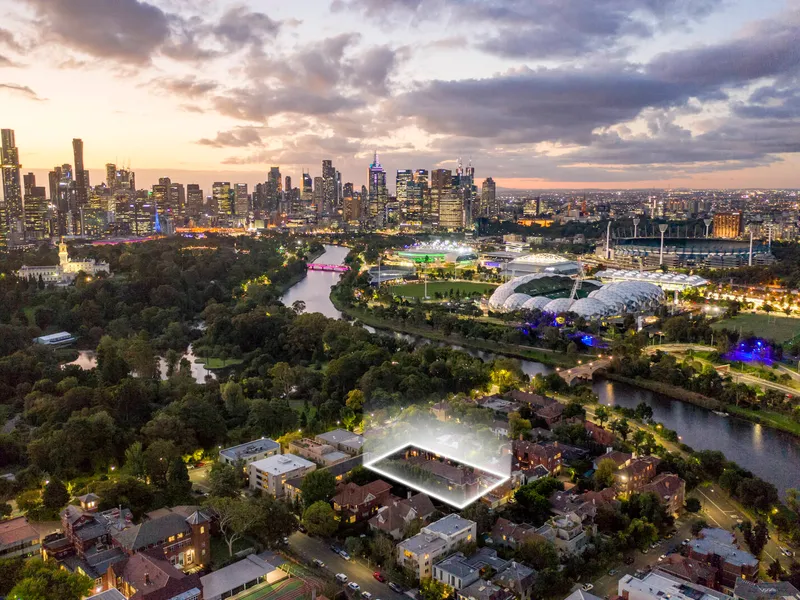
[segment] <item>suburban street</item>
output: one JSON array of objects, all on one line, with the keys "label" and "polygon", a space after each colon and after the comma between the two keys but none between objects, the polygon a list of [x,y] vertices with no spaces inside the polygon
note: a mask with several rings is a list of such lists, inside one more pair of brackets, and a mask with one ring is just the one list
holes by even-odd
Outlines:
[{"label": "suburban street", "polygon": [[393,592],[386,584],[379,582],[372,577],[375,568],[371,568],[363,563],[354,559],[347,561],[331,550],[328,543],[300,532],[296,532],[289,537],[289,546],[297,554],[304,557],[310,561],[316,558],[324,562],[328,571],[333,575],[343,573],[348,577],[348,581],[354,581],[360,585],[362,591],[367,591],[373,595],[373,600],[408,600],[407,596]]}]

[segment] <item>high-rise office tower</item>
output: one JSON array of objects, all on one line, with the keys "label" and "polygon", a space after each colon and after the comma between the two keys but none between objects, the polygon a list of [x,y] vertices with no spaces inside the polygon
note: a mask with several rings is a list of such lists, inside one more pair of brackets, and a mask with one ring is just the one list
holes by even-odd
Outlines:
[{"label": "high-rise office tower", "polygon": [[200,184],[187,184],[187,194],[186,213],[188,218],[197,220],[203,215],[204,199],[203,192],[199,185]]},{"label": "high-rise office tower", "polygon": [[36,181],[35,174],[31,172],[27,174],[23,175],[23,184],[24,196],[27,197],[31,192],[32,188],[36,186]]},{"label": "high-rise office tower", "polygon": [[448,169],[437,169],[432,171],[431,170],[430,189],[429,214],[433,223],[440,223],[441,218],[440,205],[442,199],[446,199],[452,195],[452,184],[453,182],[452,171]]},{"label": "high-rise office tower", "polygon": [[84,148],[82,140],[77,138],[72,141],[73,147],[75,173],[75,193],[77,206],[85,206],[88,202],[88,186],[87,175],[84,166]]},{"label": "high-rise office tower", "polygon": [[496,185],[493,179],[491,177],[484,179],[482,186],[481,198],[480,215],[492,218],[498,217],[500,212],[496,194]]},{"label": "high-rise office tower", "polygon": [[368,194],[369,217],[373,219],[376,226],[384,226],[386,215],[386,205],[388,201],[388,192],[386,184],[386,173],[380,163],[376,152],[374,156],[374,161],[370,166],[368,172],[369,189]]},{"label": "high-rise office tower", "polygon": [[270,168],[267,181],[267,189],[266,210],[271,213],[277,211],[281,200],[282,192],[282,185],[280,167],[275,166]]},{"label": "high-rise office tower", "polygon": [[228,222],[230,219],[232,214],[231,191],[231,186],[230,182],[214,182],[212,188],[212,196],[217,208],[216,215],[220,220],[222,222]]},{"label": "high-rise office tower", "polygon": [[168,206],[170,215],[173,219],[173,223],[181,223],[184,216],[185,216],[186,196],[184,185],[180,183],[171,183],[169,189]]},{"label": "high-rise office tower", "polygon": [[25,206],[25,225],[26,237],[33,239],[42,239],[48,236],[49,225],[47,216],[48,210],[48,205],[45,186],[35,186],[35,178],[32,186],[26,189],[24,202]]},{"label": "high-rise office tower", "polygon": [[5,231],[18,230],[24,223],[23,191],[21,186],[19,152],[15,142],[15,131],[10,129],[1,129],[0,134],[0,168],[2,172],[3,200],[5,214],[0,225],[6,227]]},{"label": "high-rise office tower", "polygon": [[742,214],[738,212],[719,212],[714,214],[713,219],[713,236],[717,238],[725,238],[730,239],[739,237],[743,231],[743,225]]},{"label": "high-rise office tower", "polygon": [[293,189],[292,188],[292,180],[291,176],[287,175],[286,175],[284,179],[285,184],[284,185],[284,192],[288,192]]},{"label": "high-rise office tower", "polygon": [[114,190],[116,185],[116,170],[117,172],[116,164],[110,163],[105,164],[106,172],[106,184],[109,189]]},{"label": "high-rise office tower", "polygon": [[243,225],[247,222],[250,210],[250,201],[248,191],[248,185],[245,183],[237,183],[235,186],[235,207],[236,220],[238,224]]},{"label": "high-rise office tower", "polygon": [[325,195],[325,189],[324,178],[320,176],[314,177],[313,199],[314,207],[317,215],[322,215],[324,211]]},{"label": "high-rise office tower", "polygon": [[302,176],[302,180],[301,199],[303,203],[307,206],[311,204],[313,200],[313,180],[309,173],[304,170]]},{"label": "high-rise office tower", "polygon": [[151,191],[151,200],[155,210],[161,215],[166,215],[169,211],[169,193],[171,182],[170,178],[163,177],[159,179],[159,183],[152,186]]},{"label": "high-rise office tower", "polygon": [[411,212],[409,200],[409,187],[414,185],[413,171],[409,169],[402,170],[397,170],[396,177],[396,198],[403,216],[407,216]]},{"label": "high-rise office tower", "polygon": [[413,191],[416,197],[415,200],[419,202],[419,207],[418,211],[421,219],[431,222],[436,218],[431,218],[430,207],[430,198],[429,175],[428,170],[423,169],[419,169],[414,172],[414,182],[417,189]]},{"label": "high-rise office tower", "polygon": [[355,221],[360,219],[361,217],[360,195],[354,192],[354,188],[352,183],[349,182],[344,184],[342,193],[343,199],[343,217],[344,221]]},{"label": "high-rise office tower", "polygon": [[331,214],[336,208],[338,203],[337,194],[337,190],[336,171],[332,164],[332,160],[322,160],[322,167],[323,189],[323,201],[322,214]]}]

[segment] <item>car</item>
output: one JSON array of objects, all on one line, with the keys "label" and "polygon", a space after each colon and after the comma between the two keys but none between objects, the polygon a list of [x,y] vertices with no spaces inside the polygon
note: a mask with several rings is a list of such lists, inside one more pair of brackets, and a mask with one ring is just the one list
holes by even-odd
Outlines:
[{"label": "car", "polygon": [[288,545],[289,543],[289,538],[287,537],[283,537],[282,542],[284,545]]},{"label": "car", "polygon": [[313,561],[313,565],[316,567],[321,568],[325,568],[325,563],[319,559],[314,559]]},{"label": "car", "polygon": [[349,561],[351,558],[349,554],[344,550],[342,549],[343,550],[339,550],[338,554],[344,559]]},{"label": "car", "polygon": [[345,583],[348,581],[348,577],[343,573],[339,573],[335,575],[336,582],[337,581],[341,583]]},{"label": "car", "polygon": [[651,550],[657,548],[659,544],[658,542],[655,542],[650,545]]},{"label": "car", "polygon": [[333,543],[329,545],[330,549],[330,550],[337,554],[339,553],[341,549],[340,548],[337,544]]},{"label": "car", "polygon": [[361,593],[361,597],[365,600],[372,600],[373,597],[371,593],[367,591],[362,591]]},{"label": "car", "polygon": [[386,578],[378,571],[377,571],[373,573],[373,578],[382,583],[386,581]]},{"label": "car", "polygon": [[617,571],[616,569],[611,569],[608,571],[608,575],[611,576],[612,576],[616,575]]},{"label": "car", "polygon": [[667,556],[666,554],[662,554],[658,559],[659,562],[661,562],[667,558]]},{"label": "car", "polygon": [[691,538],[687,538],[683,540],[683,545],[687,545],[691,542]]},{"label": "car", "polygon": [[593,584],[590,583],[588,584],[583,585],[581,589],[586,592],[588,592],[590,591],[594,588]]},{"label": "car", "polygon": [[781,553],[788,557],[794,556],[793,555],[793,553],[791,551],[786,548],[780,547],[780,549]]},{"label": "car", "polygon": [[646,549],[642,549],[641,552],[643,554],[648,554],[649,550],[648,548],[644,548]]},{"label": "car", "polygon": [[400,594],[403,593],[403,589],[397,584],[393,582],[387,583],[389,588],[396,593]]},{"label": "car", "polygon": [[360,586],[357,582],[352,581],[347,584],[348,588],[353,591],[360,591]]}]

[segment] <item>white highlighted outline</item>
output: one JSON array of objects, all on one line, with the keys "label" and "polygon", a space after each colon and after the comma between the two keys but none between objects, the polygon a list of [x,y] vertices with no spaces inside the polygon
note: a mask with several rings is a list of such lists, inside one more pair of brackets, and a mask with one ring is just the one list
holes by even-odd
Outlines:
[{"label": "white highlighted outline", "polygon": [[[431,449],[416,443],[406,443],[400,445],[392,450],[381,455],[376,458],[365,461],[363,466],[396,482],[435,498],[459,510],[463,509],[505,483],[510,480],[510,476],[465,461],[458,458],[446,455],[439,451]],[[478,470],[500,478],[498,482],[462,503],[457,503],[453,500],[430,490],[418,484],[400,477],[375,466],[379,462],[409,447],[415,448]]]}]

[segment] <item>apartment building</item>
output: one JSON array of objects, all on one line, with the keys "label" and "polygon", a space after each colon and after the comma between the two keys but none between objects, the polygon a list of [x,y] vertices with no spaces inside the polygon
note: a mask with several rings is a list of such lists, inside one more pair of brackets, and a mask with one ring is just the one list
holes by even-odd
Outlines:
[{"label": "apartment building", "polygon": [[273,455],[249,464],[249,486],[251,490],[258,490],[269,493],[276,497],[283,497],[285,493],[285,482],[290,479],[301,477],[316,469],[316,465],[312,462],[301,457],[291,454]]},{"label": "apartment building", "polygon": [[473,542],[476,538],[476,522],[465,519],[456,514],[451,514],[423,528],[419,534],[405,540],[397,545],[398,564],[413,571],[417,577],[421,579],[432,576],[432,565],[437,558],[455,549],[459,544]]},{"label": "apartment building", "polygon": [[233,465],[242,464],[247,472],[247,465],[251,463],[280,453],[280,445],[276,442],[267,438],[263,438],[221,450],[219,454],[219,462]]}]

